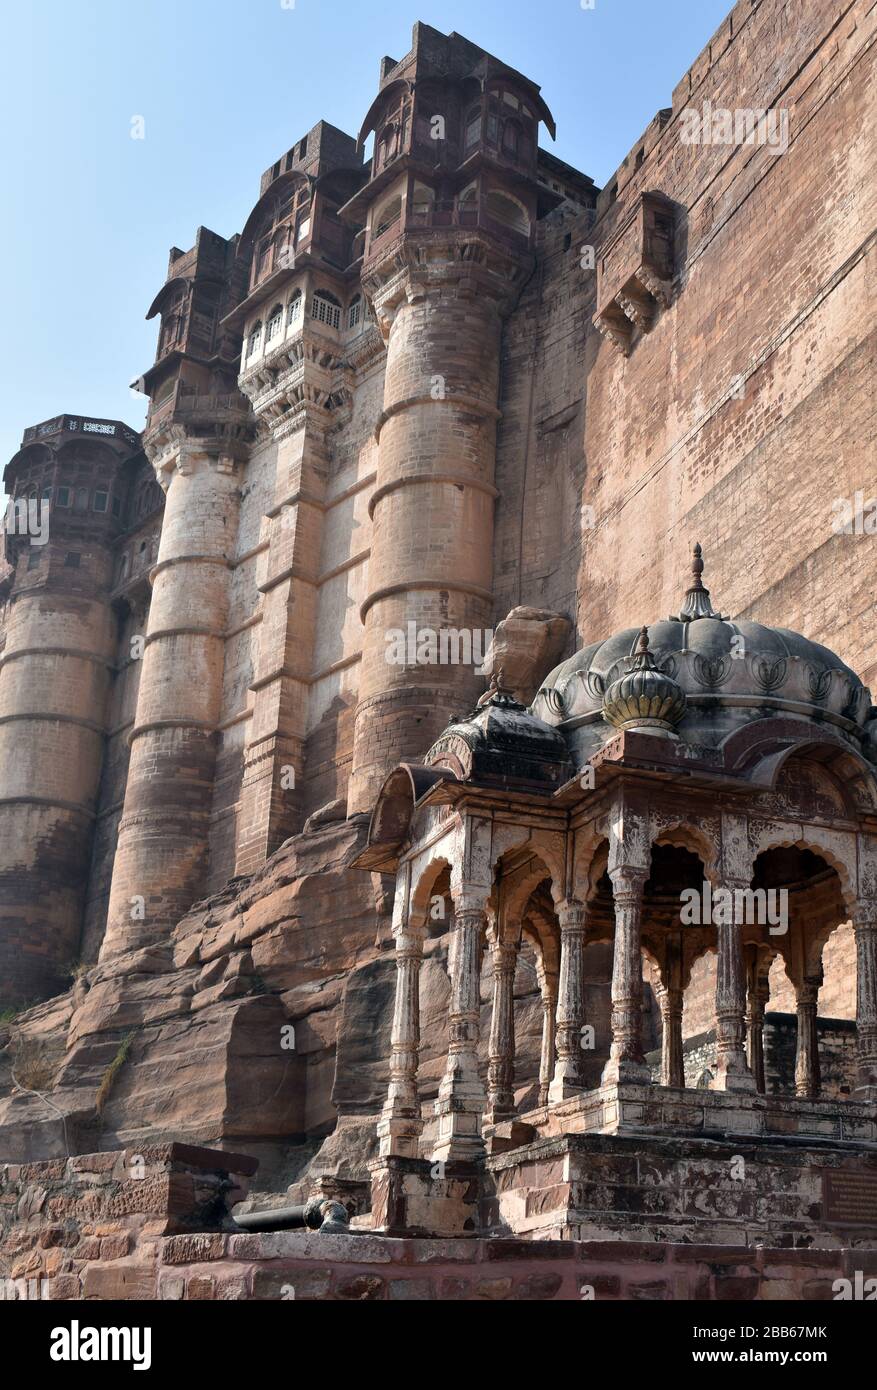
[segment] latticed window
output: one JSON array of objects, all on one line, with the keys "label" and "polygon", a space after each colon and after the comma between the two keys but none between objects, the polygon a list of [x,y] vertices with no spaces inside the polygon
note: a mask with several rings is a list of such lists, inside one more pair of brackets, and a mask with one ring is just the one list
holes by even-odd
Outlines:
[{"label": "latticed window", "polygon": [[468,113],[465,135],[465,147],[468,149],[477,143],[481,134],[481,111],[480,107],[475,107]]},{"label": "latticed window", "polygon": [[313,295],[312,306],[312,318],[319,322],[335,329],[340,327],[341,306],[337,300],[323,291],[319,291]]},{"label": "latticed window", "polygon": [[247,357],[252,356],[259,348],[261,341],[262,325],[260,320],[254,326],[249,336],[247,350]]},{"label": "latticed window", "polygon": [[362,303],[361,296],[357,295],[351,302],[348,309],[347,325],[348,329],[354,328],[361,322],[362,316]]},{"label": "latticed window", "polygon": [[272,311],[267,323],[266,334],[266,343],[272,341],[280,331],[282,325],[283,315],[283,311],[282,306],[278,304]]},{"label": "latticed window", "polygon": [[297,289],[291,297],[288,305],[287,320],[287,324],[290,325],[298,321],[301,316],[303,299],[301,291]]}]

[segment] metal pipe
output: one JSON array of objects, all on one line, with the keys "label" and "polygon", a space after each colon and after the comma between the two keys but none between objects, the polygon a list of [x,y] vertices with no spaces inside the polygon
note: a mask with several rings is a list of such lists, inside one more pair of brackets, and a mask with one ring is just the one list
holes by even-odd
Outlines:
[{"label": "metal pipe", "polygon": [[257,1210],[241,1213],[232,1217],[235,1227],[242,1231],[271,1231],[308,1228],[326,1234],[350,1234],[348,1211],[340,1202],[318,1196],[309,1200],[306,1204]]}]

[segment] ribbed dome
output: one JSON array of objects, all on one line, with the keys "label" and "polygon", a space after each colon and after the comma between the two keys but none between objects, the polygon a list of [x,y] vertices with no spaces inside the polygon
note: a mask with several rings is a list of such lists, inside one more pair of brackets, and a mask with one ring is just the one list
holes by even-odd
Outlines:
[{"label": "ribbed dome", "polygon": [[685,694],[675,680],[667,673],[658,669],[649,648],[648,628],[643,627],[640,633],[636,653],[626,661],[627,672],[609,686],[603,698],[602,711],[604,719],[615,727],[650,729],[671,733],[685,712],[687,702]]},{"label": "ribbed dome", "polygon": [[[746,620],[732,621],[715,612],[700,577],[703,566],[698,545],[694,554],[693,578],[679,616],[648,624],[649,651],[657,670],[673,679],[689,701],[680,732],[698,738],[697,725],[716,720],[719,705],[725,723],[752,719],[769,708],[774,713],[786,712],[825,721],[848,731],[862,728],[870,715],[871,694],[858,677],[833,651],[795,632]],[[611,686],[626,675],[625,662],[634,655],[641,629],[629,628],[584,648],[549,674],[533,701],[532,712],[549,723],[589,722],[602,717],[604,697]]]}]

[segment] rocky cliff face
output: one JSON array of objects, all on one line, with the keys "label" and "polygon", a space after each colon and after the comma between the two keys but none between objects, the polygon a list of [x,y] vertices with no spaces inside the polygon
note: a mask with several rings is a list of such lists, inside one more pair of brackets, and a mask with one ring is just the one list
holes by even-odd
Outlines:
[{"label": "rocky cliff face", "polygon": [[[317,816],[304,834],[286,842],[255,877],[231,881],[222,892],[192,907],[163,949],[135,950],[81,975],[69,992],[2,1025],[0,1063],[0,1160],[22,1161],[171,1141],[244,1149],[260,1157],[259,1186],[279,1188],[325,1173],[362,1180],[374,1151],[374,1123],[386,1093],[395,974],[389,883],[350,866],[364,842],[366,820],[326,821]],[[436,1096],[447,1052],[448,919],[433,926],[422,974],[423,1049],[421,1076],[425,1106]],[[535,1098],[541,1035],[541,1008],[534,959],[523,950],[516,980],[517,1094],[522,1102]],[[486,1055],[492,982],[487,958],[482,979],[482,1049]]]}]

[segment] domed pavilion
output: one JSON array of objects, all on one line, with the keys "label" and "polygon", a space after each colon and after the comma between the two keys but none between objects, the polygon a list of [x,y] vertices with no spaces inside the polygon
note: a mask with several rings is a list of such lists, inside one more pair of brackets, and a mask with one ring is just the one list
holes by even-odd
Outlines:
[{"label": "domed pavilion", "polygon": [[[389,775],[376,804],[360,866],[396,876],[394,925],[398,964],[389,1090],[378,1130],[382,1158],[463,1163],[573,1135],[653,1134],[795,1136],[799,1141],[877,1142],[877,711],[861,679],[833,651],[790,630],[725,616],[713,606],[697,545],[687,588],[677,614],[641,622],[582,649],[546,676],[528,709],[503,688],[501,672],[474,712],[452,721],[418,764],[402,764]],[[816,1005],[827,938],[846,921],[855,932],[857,987],[855,1082],[848,1097],[821,1098]],[[436,893],[446,894],[451,922],[449,1040],[445,1071],[426,1136],[418,1085],[420,963]],[[515,1107],[514,979],[517,955],[524,940],[534,949],[544,1012],[538,1098],[523,1115]],[[794,989],[798,1014],[793,1095],[766,1094],[763,1032],[768,970],[778,956]],[[715,1065],[707,1086],[685,1087],[681,1002],[696,961],[715,953]],[[601,1076],[588,1075],[586,947],[595,942],[612,947],[611,1036]],[[659,1078],[646,1063],[641,1034],[645,961],[662,1014]],[[492,1011],[486,1077],[479,1067],[479,988],[483,957],[492,957]]]}]

